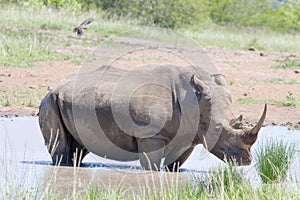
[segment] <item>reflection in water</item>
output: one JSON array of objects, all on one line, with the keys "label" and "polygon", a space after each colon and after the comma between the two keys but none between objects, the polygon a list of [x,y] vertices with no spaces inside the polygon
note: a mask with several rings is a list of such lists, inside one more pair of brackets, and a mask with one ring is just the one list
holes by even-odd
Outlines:
[{"label": "reflection in water", "polygon": [[121,189],[124,191],[131,193],[138,193],[143,191],[152,190],[158,191],[173,187],[180,186],[186,183],[186,175],[178,173],[176,174],[166,173],[162,174],[158,172],[127,171],[117,170],[107,170],[92,168],[93,169],[81,168],[59,167],[47,166],[48,168],[47,173],[44,173],[43,181],[47,180],[47,186],[50,190],[59,191],[63,194],[77,194],[88,190],[96,187],[100,189],[106,190],[113,189]]},{"label": "reflection in water", "polygon": [[[182,169],[183,173],[144,172],[140,170],[139,163],[135,162],[124,163],[100,158],[90,153],[84,160],[85,167],[76,168],[72,167],[61,167],[49,165],[51,163],[51,159],[44,144],[38,125],[36,117],[26,118],[0,118],[0,199],[1,194],[26,191],[30,191],[34,194],[38,193],[42,196],[49,197],[47,196],[53,192],[62,196],[75,197],[95,187],[105,190],[118,188],[125,192],[131,193],[135,192],[139,193],[143,193],[149,190],[154,190],[158,191],[178,187],[183,187],[191,177],[191,170],[198,175],[205,175],[211,167],[220,167],[223,163],[210,154],[206,154],[202,146],[198,146],[184,165]],[[295,144],[299,150],[300,138],[300,131],[290,131],[285,127],[275,127],[270,126],[262,128],[257,141],[253,146],[252,151],[255,159],[255,149],[267,141],[271,138]],[[299,151],[298,151],[292,163],[290,170],[290,176],[300,178],[300,170]],[[255,184],[260,181],[253,165],[246,167],[240,167],[246,174]]]},{"label": "reflection in water", "polygon": [[[8,194],[20,189],[32,191],[32,193],[39,193],[39,196],[43,196],[47,197],[50,194],[59,194],[60,197],[74,197],[79,196],[87,191],[96,187],[101,190],[105,190],[120,189],[124,192],[137,194],[149,191],[163,191],[169,189],[186,186],[188,176],[183,173],[166,173],[135,170],[121,170],[111,169],[75,167],[65,167],[48,165],[24,164],[19,164],[16,168],[13,167],[7,170],[3,178],[1,175],[1,180],[5,180],[1,186]],[[18,171],[18,175],[14,173]],[[14,182],[10,182],[11,179]]]}]

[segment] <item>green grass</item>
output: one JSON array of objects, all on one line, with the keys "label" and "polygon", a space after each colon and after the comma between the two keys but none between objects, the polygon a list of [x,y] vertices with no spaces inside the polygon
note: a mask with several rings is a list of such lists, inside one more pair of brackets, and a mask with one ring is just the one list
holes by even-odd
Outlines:
[{"label": "green grass", "polygon": [[287,85],[291,85],[300,84],[300,82],[293,79],[292,80],[288,80],[281,78],[272,78],[268,79],[260,80],[256,78],[250,78],[249,80],[253,83],[262,83],[262,82],[270,84],[276,84]]},{"label": "green grass", "polygon": [[144,56],[142,57],[132,57],[134,58],[128,57],[122,57],[116,58],[116,60],[129,61],[164,61],[168,60],[162,57],[153,57],[155,56],[151,57]]},{"label": "green grass", "polygon": [[284,181],[286,178],[291,161],[291,160],[295,154],[295,149],[293,145],[289,145],[280,141],[274,141],[270,140],[272,141],[268,141],[259,148],[256,153],[257,155],[257,162],[256,167],[258,172],[260,173],[263,183],[276,183]]},{"label": "green grass", "polygon": [[300,123],[288,123],[287,126],[288,126],[288,130],[300,130]]},{"label": "green grass", "polygon": [[234,200],[243,200],[241,199],[250,200],[256,199],[273,200],[275,195],[277,200],[286,199],[299,199],[300,191],[299,185],[295,188],[289,188],[284,184],[274,184],[266,185],[262,187],[257,190],[251,188],[250,184],[243,184],[236,187],[239,189],[235,191],[231,191],[233,195],[229,195],[225,192],[216,191],[212,193],[208,193],[202,189],[204,185],[199,185],[200,189],[196,187],[188,185],[188,187],[177,190],[172,190],[161,193],[155,195],[151,193],[147,195],[130,195],[124,191],[120,190],[112,191],[102,191],[95,189],[89,191],[84,195],[77,199],[84,200],[104,200],[108,199],[127,200],[137,199],[142,200],[158,200],[162,199],[167,200],[182,200],[180,199],[189,200],[189,199],[196,200],[200,199],[203,200],[217,199]]},{"label": "green grass", "polygon": [[299,199],[300,190],[299,186],[290,188],[285,184],[280,183],[282,182],[277,182],[277,184],[269,184],[263,185],[255,189],[251,186],[251,184],[235,166],[230,164],[225,169],[215,169],[209,172],[211,174],[203,175],[194,175],[193,178],[186,187],[178,188],[173,188],[169,190],[164,190],[161,192],[150,191],[140,194],[131,194],[125,193],[125,190],[118,189],[113,191],[111,190],[104,190],[94,189],[87,191],[81,199],[95,200],[110,199],[127,199],[125,200],[134,199],[148,200],[163,199],[169,200],[178,199],[201,199],[205,200],[214,199],[253,199],[274,199],[274,195],[276,195],[276,199]]},{"label": "green grass", "polygon": [[[131,22],[126,22],[103,19],[102,14],[94,11],[76,13],[68,11],[45,8],[37,9],[24,7],[8,6],[1,6],[0,11],[1,24],[0,27],[2,31],[0,33],[0,66],[27,67],[36,66],[38,62],[60,61],[65,60],[75,64],[80,64],[87,57],[89,52],[82,53],[82,52],[63,53],[56,50],[58,48],[62,49],[67,46],[76,45],[93,47],[99,45],[104,38],[126,31],[133,29],[134,27]],[[73,32],[73,28],[82,22],[86,17],[93,17],[96,19],[94,23],[90,25],[88,30],[84,32],[90,33],[91,35],[81,39],[76,36]]]},{"label": "green grass", "polygon": [[[97,186],[97,184],[87,185],[86,189],[83,188],[79,190],[75,187],[86,183],[81,182],[79,177],[74,177],[74,183],[69,191],[57,191],[52,188],[50,184],[55,184],[55,178],[57,175],[59,168],[55,168],[51,173],[49,183],[37,186],[37,188],[26,186],[26,180],[24,180],[25,185],[15,185],[13,179],[7,179],[7,183],[10,187],[0,188],[0,199],[13,199],[18,200],[24,199],[28,200],[39,199],[59,199],[98,200],[130,200],[134,199],[143,200],[177,200],[201,199],[205,200],[216,199],[233,200],[274,199],[274,195],[278,199],[300,199],[300,185],[294,185],[290,187],[289,183],[285,182],[279,178],[275,185],[273,181],[254,188],[239,169],[229,164],[226,168],[218,169],[213,169],[207,174],[190,174],[190,181],[185,185],[178,184],[181,180],[177,178],[168,185],[164,180],[165,174],[155,175],[156,178],[160,178],[161,183],[156,184],[156,189],[150,188],[148,184],[144,187],[135,188],[134,190],[124,187],[112,188],[108,185],[107,187]],[[28,178],[32,175],[28,174],[23,177]],[[151,178],[149,184],[152,185]],[[273,157],[280,155],[276,154]],[[179,175],[174,173],[174,176]]]},{"label": "green grass", "polygon": [[244,104],[253,104],[251,103],[258,104],[266,104],[264,103],[270,104],[279,103],[279,101],[274,99],[255,99],[247,97],[245,98],[240,98],[236,100],[237,103]]},{"label": "green grass", "polygon": [[34,33],[30,31],[6,30],[0,32],[0,66],[28,67],[38,66],[36,63],[44,61],[57,61],[68,60],[73,63],[78,63],[78,60],[83,60],[83,56],[79,54],[73,54],[71,55],[58,53],[53,49],[51,47],[51,43],[53,43],[51,39],[38,33]]},{"label": "green grass", "polygon": [[[108,189],[104,190],[96,187],[88,189],[82,194],[75,194],[75,196],[71,195],[63,199],[69,200],[73,199],[84,200],[147,200],[195,200],[201,199],[202,200],[218,199],[231,200],[251,200],[255,199],[272,200],[276,197],[276,199],[281,200],[289,199],[290,200],[300,200],[300,185],[290,187],[286,184],[281,183],[275,184],[265,184],[257,189],[253,189],[250,184],[242,184],[238,185],[235,191],[231,191],[232,195],[222,191],[207,192],[203,188],[203,183],[199,183],[198,188],[197,186],[187,185],[186,187],[169,190],[161,192],[148,191],[144,193],[132,193],[125,190],[127,189]],[[62,198],[59,194],[55,194],[55,191],[43,195],[42,193],[47,191],[39,191],[22,189],[15,192],[18,194],[6,193],[0,193],[0,197],[3,199],[25,200],[42,199],[57,200]]]},{"label": "green grass", "polygon": [[32,88],[23,89],[19,87],[7,88],[3,87],[5,88],[0,88],[0,107],[11,106],[26,106],[36,108],[38,108],[40,104],[41,99],[43,98],[48,91],[46,88],[38,88],[30,89]]},{"label": "green grass", "polygon": [[[79,44],[84,41],[85,42],[91,41],[90,45],[95,45],[99,44],[103,38],[107,37],[127,31],[135,29],[137,26],[137,21],[109,19],[104,18],[104,14],[98,10],[82,11],[72,12],[64,9],[58,10],[51,8],[46,8],[36,9],[36,8],[1,5],[0,11],[1,25],[2,28],[15,28],[29,30],[35,32],[39,31],[47,34],[59,40],[63,33],[64,35],[63,39],[67,39],[67,37],[72,37]],[[78,39],[75,33],[73,33],[73,28],[79,25],[82,21],[88,17],[92,17],[96,20],[91,24],[89,25],[87,30],[85,30],[85,33],[89,33],[98,34],[82,39]],[[96,42],[96,44],[92,44],[92,43]]]},{"label": "green grass", "polygon": [[300,107],[300,99],[296,99],[293,95],[293,93],[289,91],[288,94],[284,100],[266,99],[255,99],[247,97],[245,98],[240,98],[236,100],[237,103],[242,104],[278,104],[282,106]]},{"label": "green grass", "polygon": [[197,199],[206,200],[214,199],[235,200],[251,200],[256,199],[273,200],[275,196],[277,200],[285,199],[294,200],[299,200],[300,190],[299,186],[295,188],[289,188],[283,184],[277,184],[275,185],[268,185],[255,191],[250,185],[244,186],[241,185],[238,190],[239,191],[232,191],[233,195],[235,193],[235,195],[231,196],[226,193],[221,192],[209,194],[200,189],[196,191],[194,187],[192,190],[191,186],[188,186],[184,189],[162,193],[158,195],[131,195],[125,194],[119,191],[108,191],[102,192],[98,190],[93,190],[88,192],[82,197],[77,199],[84,200],[104,200],[108,199],[127,200],[137,199],[142,200],[161,200],[159,199],[168,200],[191,200],[199,200]]},{"label": "green grass", "polygon": [[294,94],[290,91],[289,90],[287,97],[286,95],[286,99],[283,101],[283,105],[287,106],[300,107],[300,99],[296,99],[293,95]]},{"label": "green grass", "polygon": [[276,61],[278,64],[274,66],[272,67],[276,69],[293,70],[299,70],[300,68],[300,59],[298,57],[294,56],[288,56],[280,60],[276,60]]},{"label": "green grass", "polygon": [[295,80],[287,80],[280,78],[273,78],[265,80],[266,83],[275,84],[284,84],[289,85],[300,84],[300,82],[299,82]]},{"label": "green grass", "polygon": [[197,27],[195,30],[182,30],[183,33],[188,36],[193,38],[197,41],[204,46],[217,46],[223,48],[235,50],[240,49],[247,50],[252,44],[259,50],[271,52],[300,52],[300,34],[285,34],[267,30],[261,29],[243,28],[229,27],[209,26],[202,28]]},{"label": "green grass", "polygon": [[80,199],[83,200],[93,200],[116,199],[120,199],[129,200],[133,199],[146,200],[155,200],[159,199],[170,200],[176,199],[180,200],[183,199],[187,200],[192,199],[199,199],[204,200],[217,199],[236,200],[245,199],[249,200],[258,199],[267,199],[273,200],[275,195],[277,199],[300,199],[300,187],[298,186],[290,188],[287,184],[280,183],[263,185],[254,190],[250,183],[240,172],[238,172],[236,167],[231,165],[224,169],[218,169],[212,170],[210,174],[206,176],[195,175],[191,182],[185,187],[179,188],[175,188],[168,190],[164,190],[161,192],[150,191],[140,194],[129,194],[125,192],[126,191],[121,189],[111,190],[103,190],[95,188],[87,191]]},{"label": "green grass", "polygon": [[[215,196],[215,199],[219,197],[215,195],[217,194],[221,194],[225,196],[230,199],[238,199],[242,198],[245,193],[249,188],[245,185],[249,184],[248,181],[244,177],[243,173],[240,171],[238,171],[236,167],[230,162],[226,162],[227,166],[226,168],[222,169],[211,170],[211,175],[208,176],[208,181],[206,184],[206,193],[210,194],[210,196]],[[242,187],[244,191],[241,190]]]},{"label": "green grass", "polygon": [[[57,10],[50,8],[44,8],[38,9],[34,8],[2,5],[0,11],[1,24],[0,43],[0,65],[18,67],[28,67],[35,66],[37,62],[66,60],[76,64],[80,64],[88,54],[87,52],[81,54],[77,52],[69,53],[61,53],[56,51],[56,47],[63,47],[75,45],[94,47],[100,44],[105,38],[125,32],[145,28],[137,21],[129,20],[125,18],[116,18],[107,19],[101,11],[91,10],[88,12],[82,11]],[[210,25],[205,27],[199,27],[181,30],[178,31],[189,39],[193,39],[202,46],[216,46],[229,49],[247,49],[251,44],[260,50],[273,51],[289,51],[300,52],[300,38],[299,34],[278,33],[262,29],[258,30],[244,28],[228,27],[222,27]],[[89,25],[84,38],[77,38],[72,29],[88,17],[94,17],[96,21]],[[299,66],[296,62],[296,70]]]}]

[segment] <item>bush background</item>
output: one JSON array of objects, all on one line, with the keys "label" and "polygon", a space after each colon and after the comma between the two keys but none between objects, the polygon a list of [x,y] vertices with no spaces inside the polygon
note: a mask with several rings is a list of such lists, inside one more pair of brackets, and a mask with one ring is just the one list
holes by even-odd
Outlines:
[{"label": "bush background", "polygon": [[51,7],[55,9],[66,9],[74,12],[78,12],[92,10],[102,13],[104,17],[111,18],[125,18],[137,20],[140,23],[149,26],[157,26],[165,28],[177,29],[188,28],[197,28],[213,24],[222,26],[227,25],[233,25],[239,27],[261,27],[281,32],[296,32],[300,31],[300,0],[2,0],[0,4],[17,4],[22,6],[35,7],[39,8],[44,7]]}]

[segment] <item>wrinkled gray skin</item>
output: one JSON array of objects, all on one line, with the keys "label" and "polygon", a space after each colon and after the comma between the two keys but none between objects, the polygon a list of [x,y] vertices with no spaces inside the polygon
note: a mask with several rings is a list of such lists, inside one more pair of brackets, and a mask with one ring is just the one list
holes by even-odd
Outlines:
[{"label": "wrinkled gray skin", "polygon": [[[48,93],[41,103],[39,114],[39,122],[41,130],[52,157],[54,163],[59,163],[63,165],[71,165],[74,160],[78,164],[88,152],[92,152],[100,156],[121,161],[140,160],[141,165],[144,169],[156,170],[161,164],[161,160],[165,157],[163,165],[170,171],[176,171],[180,165],[184,163],[191,153],[195,145],[202,143],[212,153],[221,159],[229,159],[241,165],[249,165],[251,161],[250,148],[256,140],[257,136],[266,116],[266,107],[257,125],[251,129],[243,128],[240,122],[242,117],[230,121],[225,118],[231,103],[231,95],[226,86],[226,82],[223,76],[219,74],[209,74],[197,67],[184,67],[165,65],[139,67],[130,71],[107,66],[103,66],[93,72],[72,76],[66,79],[57,87]],[[74,157],[75,151],[82,152],[81,156]],[[126,98],[130,99],[126,103]]]}]

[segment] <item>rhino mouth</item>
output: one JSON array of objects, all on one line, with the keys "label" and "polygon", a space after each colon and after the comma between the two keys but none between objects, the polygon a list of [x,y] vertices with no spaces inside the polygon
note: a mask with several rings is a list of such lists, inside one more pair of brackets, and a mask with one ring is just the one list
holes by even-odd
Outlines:
[{"label": "rhino mouth", "polygon": [[[252,161],[252,157],[250,154],[249,157],[244,158],[232,156],[229,157],[229,159],[227,159],[228,160],[233,164],[239,166],[247,166],[251,165]],[[225,163],[226,161],[226,160],[225,158]]]}]

